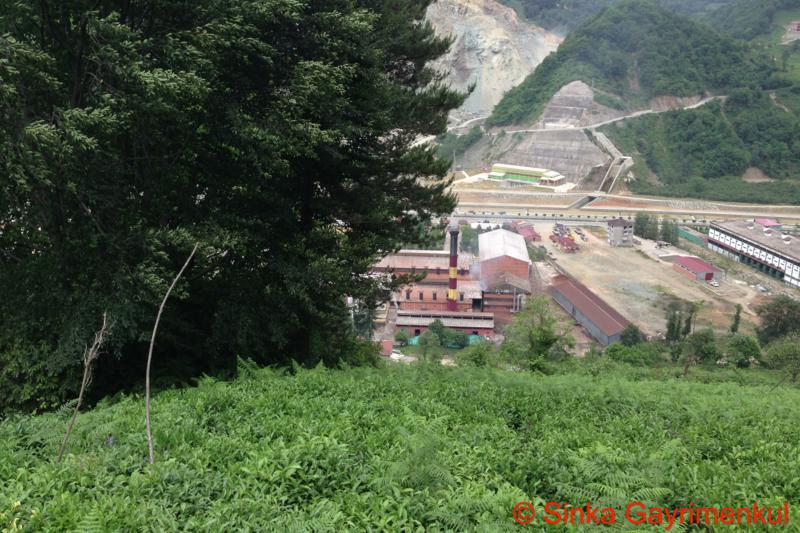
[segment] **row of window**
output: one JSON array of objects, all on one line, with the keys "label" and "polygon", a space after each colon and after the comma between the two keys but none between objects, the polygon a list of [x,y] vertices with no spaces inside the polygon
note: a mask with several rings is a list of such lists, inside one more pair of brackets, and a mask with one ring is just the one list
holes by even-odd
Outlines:
[{"label": "row of window", "polygon": [[784,272],[788,277],[800,279],[800,266],[792,261],[751,244],[733,236],[724,233],[712,228],[709,233],[709,238],[717,241],[731,248]]},{"label": "row of window", "polygon": [[[405,295],[405,300],[411,300],[412,290],[406,290]],[[424,291],[418,291],[418,297],[419,301],[424,301]],[[432,292],[432,300],[437,302],[438,296],[438,292]],[[459,293],[459,301],[464,301],[464,293]]]}]

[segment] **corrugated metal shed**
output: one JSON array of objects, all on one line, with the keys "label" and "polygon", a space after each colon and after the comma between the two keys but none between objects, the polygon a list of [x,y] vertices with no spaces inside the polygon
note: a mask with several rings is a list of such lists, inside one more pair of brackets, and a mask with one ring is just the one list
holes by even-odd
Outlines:
[{"label": "corrugated metal shed", "polygon": [[501,229],[485,233],[479,235],[480,262],[500,257],[507,256],[530,264],[531,263],[524,237],[522,235]]}]

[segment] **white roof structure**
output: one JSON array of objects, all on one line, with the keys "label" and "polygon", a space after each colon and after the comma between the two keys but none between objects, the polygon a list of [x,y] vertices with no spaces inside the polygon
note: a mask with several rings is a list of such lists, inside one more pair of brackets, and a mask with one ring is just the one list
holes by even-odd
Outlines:
[{"label": "white roof structure", "polygon": [[479,234],[479,242],[480,260],[481,262],[499,257],[506,256],[531,264],[526,243],[523,236],[503,229],[499,229],[490,232]]}]

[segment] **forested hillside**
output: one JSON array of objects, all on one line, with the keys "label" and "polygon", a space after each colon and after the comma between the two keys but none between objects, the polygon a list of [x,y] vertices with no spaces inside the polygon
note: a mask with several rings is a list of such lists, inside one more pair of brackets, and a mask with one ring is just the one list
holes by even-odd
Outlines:
[{"label": "forested hillside", "polygon": [[721,31],[738,38],[750,40],[769,32],[775,23],[776,16],[780,11],[800,8],[800,0],[760,0],[756,2],[749,0],[736,0],[729,5],[717,10],[705,18],[708,23],[717,27]]},{"label": "forested hillside", "polygon": [[[450,369],[435,365],[373,369],[297,371],[296,375],[245,368],[238,380],[227,383],[205,378],[197,388],[159,393],[154,403],[156,442],[161,455],[158,463],[145,467],[141,401],[137,396],[108,400],[79,418],[70,450],[62,464],[52,462],[64,430],[64,417],[58,413],[0,421],[0,528],[46,531],[504,531],[516,530],[511,511],[518,501],[532,502],[539,512],[529,531],[554,531],[541,520],[545,501],[622,509],[633,500],[660,507],[749,506],[780,506],[790,501],[792,513],[787,531],[799,522],[796,503],[800,498],[797,445],[800,440],[800,391],[785,387],[773,388],[777,375],[759,384],[746,378],[747,371],[711,371],[702,379],[724,372],[730,384],[675,380],[676,369],[637,369],[605,360],[580,363],[559,376],[538,376],[485,369]],[[665,531],[665,525],[642,525],[636,531]],[[625,526],[623,511],[618,511],[618,526]],[[719,525],[714,531],[744,531]],[[578,530],[598,530],[593,524]]]},{"label": "forested hillside", "polygon": [[566,83],[579,80],[620,97],[629,104],[645,104],[649,98],[660,95],[687,96],[707,92],[727,92],[736,87],[759,86],[767,82],[775,68],[767,58],[757,54],[744,42],[722,36],[707,27],[671,13],[650,0],[623,0],[606,9],[571,32],[555,53],[550,55],[524,82],[507,93],[486,123],[493,126],[534,121],[552,95]]},{"label": "forested hillside", "polygon": [[[513,7],[522,15],[545,27],[559,31],[568,32],[616,1],[614,0],[504,0],[504,3]],[[713,19],[719,12],[723,12],[738,0],[717,0],[707,1],[685,0],[655,0],[662,8],[696,19]]]},{"label": "forested hillside", "polygon": [[[654,194],[709,198],[721,200],[785,203],[800,203],[800,182],[796,179],[800,173],[800,115],[774,103],[767,92],[744,89],[735,91],[722,103],[712,103],[697,109],[643,116],[607,126],[603,130],[623,152],[641,162],[658,177],[658,185],[648,179],[640,166],[637,172],[637,179],[628,185],[633,191]],[[765,183],[747,183],[741,179],[748,167],[754,167],[776,181]]]},{"label": "forested hillside", "polygon": [[258,1],[131,2],[118,0],[37,2],[0,0],[0,413],[7,408],[51,408],[76,395],[80,382],[82,353],[107,312],[109,329],[91,393],[100,396],[143,384],[149,340],[161,299],[196,243],[199,247],[167,306],[160,325],[153,371],[157,383],[187,383],[201,373],[232,373],[237,353],[265,364],[335,364],[363,353],[353,333],[346,295],[372,303],[379,283],[366,274],[378,256],[419,238],[433,216],[451,212],[454,202],[440,179],[447,167],[427,147],[410,148],[414,138],[442,133],[448,112],[464,99],[436,83],[428,64],[448,48],[423,23],[427,0],[378,1],[366,6],[335,0],[307,3],[290,0]]}]

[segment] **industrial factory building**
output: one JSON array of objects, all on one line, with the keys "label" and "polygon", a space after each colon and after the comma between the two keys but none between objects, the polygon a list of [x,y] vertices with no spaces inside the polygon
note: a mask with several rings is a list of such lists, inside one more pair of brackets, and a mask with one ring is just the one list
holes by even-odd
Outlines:
[{"label": "industrial factory building", "polygon": [[554,280],[551,293],[555,301],[584,328],[586,332],[603,346],[619,341],[621,332],[630,322],[613,308],[585,286],[574,279],[560,274]]},{"label": "industrial factory building", "polygon": [[626,247],[633,246],[634,232],[634,224],[632,220],[621,218],[609,219],[606,224],[607,236],[607,241],[610,246],[619,247]]},{"label": "industrial factory building", "polygon": [[523,308],[527,297],[532,291],[530,279],[532,264],[523,235],[500,229],[479,235],[480,267],[480,284],[482,292],[482,311],[494,313],[497,326],[503,326],[510,323],[514,313]]},{"label": "industrial factory building", "polygon": [[484,336],[487,329],[501,328],[510,322],[514,312],[521,310],[531,292],[531,262],[523,235],[500,229],[479,235],[480,257],[476,260],[471,254],[458,254],[458,226],[450,226],[450,251],[404,250],[384,258],[373,267],[375,274],[389,274],[393,276],[426,274],[423,279],[398,288],[392,296],[391,305],[398,310],[398,326],[413,332],[417,330],[424,331],[432,316],[444,312],[440,317],[445,325],[449,323],[456,329],[467,331],[479,330]]},{"label": "industrial factory building", "polygon": [[494,336],[494,319],[492,313],[473,312],[469,313],[438,311],[419,312],[398,310],[396,326],[398,330],[405,330],[409,335],[416,336],[426,331],[432,322],[439,319],[444,326],[470,335],[478,335],[488,337]]},{"label": "industrial factory building", "polygon": [[682,256],[677,256],[673,262],[673,268],[681,274],[695,281],[702,281],[706,282],[717,281],[720,276],[722,271],[711,264],[696,257]]},{"label": "industrial factory building", "polygon": [[[430,282],[434,280],[448,282],[449,275],[450,252],[442,250],[402,250],[383,258],[371,269],[377,273],[392,273],[396,276],[407,275],[426,274],[426,281]],[[470,279],[470,269],[473,257],[469,254],[457,254],[457,274],[459,278]]]},{"label": "industrial factory building", "polygon": [[794,287],[800,287],[800,239],[794,238],[783,230],[782,226],[778,221],[770,219],[756,219],[752,221],[731,221],[711,224],[708,237],[708,248],[713,251],[759,270]]}]

